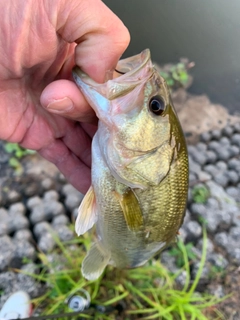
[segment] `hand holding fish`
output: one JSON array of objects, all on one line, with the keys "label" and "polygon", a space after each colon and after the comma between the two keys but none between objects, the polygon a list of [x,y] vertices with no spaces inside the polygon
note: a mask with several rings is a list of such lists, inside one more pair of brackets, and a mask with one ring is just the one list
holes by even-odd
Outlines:
[{"label": "hand holding fish", "polygon": [[90,124],[96,122],[95,114],[71,79],[71,72],[73,65],[77,64],[98,83],[103,81],[107,70],[114,68],[129,42],[129,35],[122,22],[99,0],[45,0],[39,1],[29,0],[18,2],[12,0],[6,1],[0,0],[0,8],[2,15],[0,33],[0,45],[1,49],[0,66],[0,139],[19,143],[24,147],[37,150],[42,156],[56,164],[71,183],[82,192],[86,192],[90,184],[91,148],[91,139],[97,128]]}]

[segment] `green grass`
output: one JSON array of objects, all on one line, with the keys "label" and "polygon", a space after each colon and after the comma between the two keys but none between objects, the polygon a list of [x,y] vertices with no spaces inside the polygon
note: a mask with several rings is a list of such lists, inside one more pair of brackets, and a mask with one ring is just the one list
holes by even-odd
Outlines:
[{"label": "green grass", "polygon": [[203,203],[203,204],[207,202],[208,198],[210,197],[210,193],[208,189],[208,188],[203,185],[197,185],[199,186],[194,186],[192,190],[192,194],[193,200],[195,203]]},{"label": "green grass", "polygon": [[160,75],[166,80],[167,85],[171,88],[184,87],[187,83],[189,80],[189,76],[188,71],[184,63],[183,63],[180,62],[175,65],[172,66],[169,71],[160,71]]},{"label": "green grass", "polygon": [[8,162],[9,166],[11,166],[15,171],[15,173],[20,174],[24,171],[23,170],[20,160],[25,156],[31,154],[33,154],[37,151],[26,149],[22,147],[19,144],[15,143],[7,142],[4,144],[4,148],[7,153],[11,154],[11,156]]},{"label": "green grass", "polygon": [[[107,267],[103,275],[97,281],[88,281],[83,278],[80,272],[80,267],[86,250],[90,248],[91,238],[88,234],[73,241],[64,244],[56,237],[56,242],[58,247],[55,251],[56,257],[53,262],[49,262],[48,257],[42,253],[38,254],[41,261],[41,273],[30,275],[38,281],[45,282],[48,286],[46,293],[42,296],[34,300],[35,305],[41,307],[43,315],[50,315],[56,313],[65,313],[71,311],[64,302],[66,298],[77,290],[83,288],[89,292],[93,304],[109,307],[114,306],[120,302],[126,306],[123,315],[117,319],[151,319],[174,320],[197,320],[224,319],[216,308],[216,304],[222,300],[208,295],[201,295],[196,293],[196,289],[200,279],[206,259],[207,247],[207,240],[206,231],[204,231],[202,256],[199,269],[194,280],[190,280],[189,250],[180,240],[177,247],[182,251],[183,261],[183,266],[182,271],[185,270],[186,274],[186,281],[183,288],[177,287],[175,279],[179,274],[172,275],[158,260],[153,259],[146,265],[140,268],[128,270],[119,270],[112,267]],[[82,318],[97,319],[116,319],[117,315],[113,312],[105,314],[94,311],[92,314],[81,315]],[[211,317],[208,315],[211,310]]]}]

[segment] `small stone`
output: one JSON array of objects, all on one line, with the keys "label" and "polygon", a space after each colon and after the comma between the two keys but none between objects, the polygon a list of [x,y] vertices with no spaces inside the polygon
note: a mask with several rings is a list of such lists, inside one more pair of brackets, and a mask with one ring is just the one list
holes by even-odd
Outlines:
[{"label": "small stone", "polygon": [[67,181],[65,177],[62,173],[58,172],[57,177],[59,181],[59,182],[63,183],[67,183]]},{"label": "small stone", "polygon": [[229,231],[229,241],[235,244],[238,244],[240,248],[240,227],[236,226],[237,227],[232,227]]},{"label": "small stone", "polygon": [[232,197],[236,200],[238,201],[240,198],[240,192],[239,188],[238,188],[231,186],[229,187],[227,187],[226,190],[227,194]]},{"label": "small stone", "polygon": [[28,209],[32,210],[35,207],[42,204],[42,199],[40,197],[36,196],[32,197],[30,197],[27,202],[27,204],[26,204]]},{"label": "small stone", "polygon": [[19,272],[17,275],[17,279],[18,285],[21,289],[22,290],[28,293],[31,298],[31,299],[39,297],[39,296],[44,294],[44,292],[46,289],[44,285],[34,279],[35,278],[30,275],[32,274],[34,276],[37,272],[38,274],[38,270],[37,266],[33,263],[28,263],[30,264],[23,265],[20,269],[24,272]]},{"label": "small stone", "polygon": [[187,208],[185,214],[184,219],[184,223],[186,223],[190,221],[191,219],[191,214],[189,210]]},{"label": "small stone", "polygon": [[[214,245],[212,241],[208,238],[207,239],[207,253],[208,255],[212,253],[214,250]],[[203,239],[200,239],[197,244],[196,248],[200,250],[202,253]]]},{"label": "small stone", "polygon": [[205,183],[207,184],[206,185],[210,191],[211,197],[216,198],[221,205],[228,203],[230,203],[234,205],[234,208],[236,204],[234,199],[229,196],[228,195],[225,191],[223,187],[217,184],[213,181],[209,181]]},{"label": "small stone", "polygon": [[220,160],[226,161],[227,160],[230,158],[230,154],[228,150],[228,149],[222,147],[217,150],[216,151],[217,158]]},{"label": "small stone", "polygon": [[230,252],[229,250],[229,255],[232,261],[233,262],[237,264],[239,267],[240,261],[240,248],[233,248]]},{"label": "small stone", "polygon": [[187,238],[187,234],[188,236],[186,229],[185,231],[185,226],[183,225],[179,230],[178,240],[179,239],[183,240],[181,241],[185,243]]},{"label": "small stone", "polygon": [[169,251],[166,251],[162,252],[160,257],[161,261],[161,262],[170,272],[175,274],[178,270],[179,271],[178,267],[176,265],[175,257],[170,254]]},{"label": "small stone", "polygon": [[21,198],[21,194],[19,193],[15,190],[9,190],[7,194],[7,201],[10,203],[14,203],[20,200]]},{"label": "small stone", "polygon": [[44,221],[46,217],[44,205],[43,204],[39,204],[41,205],[34,206],[31,213],[29,218],[31,222],[33,225],[39,222]]},{"label": "small stone", "polygon": [[234,170],[238,170],[236,169],[240,168],[240,160],[235,158],[233,158],[229,160],[228,163],[228,168]]},{"label": "small stone", "polygon": [[209,293],[214,296],[218,299],[220,299],[224,297],[225,295],[224,287],[222,285],[218,284],[216,285],[213,286],[215,287],[211,287]]},{"label": "small stone", "polygon": [[224,136],[231,137],[233,133],[233,128],[229,125],[227,126],[226,127],[222,129],[222,133]]},{"label": "small stone", "polygon": [[236,132],[240,133],[240,123],[235,123],[233,126],[234,132]]},{"label": "small stone", "polygon": [[228,230],[232,223],[232,215],[227,211],[223,208],[224,209],[216,210],[215,215],[216,220],[218,223],[218,228],[221,230]]},{"label": "small stone", "polygon": [[201,152],[203,152],[207,150],[207,145],[204,143],[202,142],[200,142],[196,144],[196,148]]},{"label": "small stone", "polygon": [[59,195],[57,191],[53,190],[48,190],[50,191],[45,192],[43,196],[44,201],[58,201],[59,199]]},{"label": "small stone", "polygon": [[228,236],[226,232],[220,232],[215,235],[214,240],[216,244],[224,249],[228,249],[227,248],[229,244],[229,241]]},{"label": "small stone", "polygon": [[19,202],[18,203],[12,204],[9,208],[9,215],[13,217],[16,215],[24,215],[26,211],[26,209],[23,203]]},{"label": "small stone", "polygon": [[199,171],[201,171],[201,169],[200,165],[195,162],[190,156],[189,158],[189,171],[192,173],[198,174]]},{"label": "small stone", "polygon": [[14,254],[15,246],[13,242],[9,236],[5,235],[0,237],[0,249],[1,247],[0,254],[0,271],[2,271],[6,269],[10,264],[12,260]]},{"label": "small stone", "polygon": [[225,137],[222,137],[219,141],[223,148],[224,147],[229,146],[230,145],[230,141],[229,138]]},{"label": "small stone", "polygon": [[238,133],[234,134],[231,138],[231,142],[236,145],[239,146],[240,146],[240,134]]},{"label": "small stone", "polygon": [[8,222],[5,222],[0,220],[0,236],[5,235],[7,235],[9,233],[9,229]]},{"label": "small stone", "polygon": [[206,154],[206,163],[215,163],[217,159],[217,156],[215,152],[211,150],[207,150],[209,151],[206,151],[205,156]]},{"label": "small stone", "polygon": [[205,206],[201,203],[194,203],[190,206],[190,210],[193,216],[195,216],[195,218],[204,217],[206,216],[206,212],[207,210]]},{"label": "small stone", "polygon": [[20,215],[16,215],[14,218],[9,220],[9,229],[12,231],[10,232],[14,232],[18,230],[25,229],[29,227],[29,222],[27,218],[27,217]]},{"label": "small stone", "polygon": [[228,185],[229,179],[226,174],[227,173],[224,173],[220,172],[219,174],[214,176],[213,178],[217,184],[218,184],[223,187],[226,187]]},{"label": "small stone", "polygon": [[46,233],[52,230],[50,223],[46,222],[47,221],[44,221],[40,222],[36,224],[35,225],[33,229],[33,232],[36,238],[40,238],[42,236]]},{"label": "small stone", "polygon": [[15,245],[15,248],[12,261],[11,263],[12,267],[19,268],[22,266],[22,262],[24,258],[30,259],[30,260],[34,261],[36,258],[36,251],[32,244],[31,245],[28,241],[20,240],[16,240],[14,241]]},{"label": "small stone", "polygon": [[46,253],[53,250],[55,246],[55,242],[53,237],[51,233],[45,232],[40,238],[38,242],[38,245],[39,249],[45,253]]},{"label": "small stone", "polygon": [[80,194],[73,194],[75,193],[68,195],[65,200],[64,203],[68,210],[71,211],[75,209],[76,208],[78,208],[84,196],[83,195],[79,193]]},{"label": "small stone", "polygon": [[32,183],[27,184],[24,190],[24,192],[25,196],[30,197],[34,196],[35,195],[40,193],[41,192],[40,188],[41,189],[38,182],[33,181]]},{"label": "small stone", "polygon": [[193,182],[197,181],[197,177],[195,173],[190,172],[189,175],[189,182]]},{"label": "small stone", "polygon": [[181,271],[179,275],[175,278],[175,280],[179,285],[183,287],[185,285],[187,278],[187,272],[188,271],[184,270],[182,271]]},{"label": "small stone", "polygon": [[210,141],[211,137],[211,136],[210,132],[204,132],[200,135],[200,139],[202,142],[206,142]]},{"label": "small stone", "polygon": [[72,213],[72,221],[75,221],[77,219],[78,213],[78,208],[75,208]]},{"label": "small stone", "polygon": [[229,170],[225,172],[225,174],[228,178],[229,182],[233,184],[237,184],[239,181],[239,176],[236,171],[233,170]]},{"label": "small stone", "polygon": [[71,230],[65,225],[57,225],[55,229],[58,235],[60,240],[64,242],[72,240],[74,237],[74,232]]},{"label": "small stone", "polygon": [[220,143],[214,140],[215,141],[210,141],[208,145],[208,149],[211,150],[215,151],[216,153],[220,148]]},{"label": "small stone", "polygon": [[205,154],[201,151],[197,151],[193,154],[192,155],[193,160],[199,164],[201,166],[203,166],[206,162],[207,160]]},{"label": "small stone", "polygon": [[62,203],[59,202],[54,200],[45,200],[44,203],[45,215],[47,219],[51,219],[55,216],[66,213],[65,212],[65,209]]},{"label": "small stone", "polygon": [[219,253],[211,253],[211,255],[209,255],[207,259],[210,263],[218,268],[222,269],[221,270],[225,269],[228,265],[229,264],[227,260]]},{"label": "small stone", "polygon": [[192,156],[192,154],[193,154],[197,151],[196,146],[192,145],[188,145],[188,155]]},{"label": "small stone", "polygon": [[218,161],[216,164],[216,166],[219,170],[224,171],[226,171],[227,170],[227,166],[226,162],[222,161]]},{"label": "small stone", "polygon": [[201,235],[202,233],[202,229],[198,222],[194,221],[189,221],[189,222],[185,224],[185,229],[187,233],[187,241],[192,242],[196,241]]},{"label": "small stone", "polygon": [[204,171],[208,173],[212,176],[213,176],[217,175],[219,171],[216,167],[216,166],[209,164],[210,165],[205,165],[203,169]]},{"label": "small stone", "polygon": [[202,171],[201,170],[198,174],[198,180],[202,182],[204,182],[210,180],[211,180],[211,175],[209,173]]},{"label": "small stone", "polygon": [[67,196],[68,195],[74,193],[79,193],[79,191],[70,184],[66,184],[62,187],[62,191],[63,195]]},{"label": "small stone", "polygon": [[219,203],[217,199],[210,197],[207,199],[206,206],[207,207],[213,209],[219,209]]},{"label": "small stone", "polygon": [[[200,277],[201,280],[207,280],[209,279],[210,271],[208,266],[206,265],[205,265],[202,270]],[[192,274],[195,279],[196,276],[200,266],[200,262],[199,261],[193,264]]]},{"label": "small stone", "polygon": [[[48,190],[52,188],[53,188],[54,183],[53,183],[52,179],[48,178],[44,178],[46,179],[42,180],[41,185],[44,190]],[[57,198],[56,200],[58,200]]]},{"label": "small stone", "polygon": [[69,220],[67,216],[63,214],[59,215],[53,218],[52,222],[52,226],[54,227],[60,225],[65,225],[69,224]]},{"label": "small stone", "polygon": [[9,289],[9,287],[13,288],[16,281],[16,273],[15,273],[12,271],[8,271],[0,273],[0,288],[4,290]]},{"label": "small stone", "polygon": [[217,229],[219,224],[219,220],[217,218],[216,220],[216,215],[208,212],[207,213],[205,217],[203,217],[203,220],[206,224],[207,231],[210,233],[215,233]]},{"label": "small stone", "polygon": [[212,134],[212,139],[219,140],[221,137],[221,131],[217,129],[213,130],[212,129],[211,136]]},{"label": "small stone", "polygon": [[32,241],[32,234],[30,230],[26,229],[21,229],[23,230],[19,230],[15,232],[14,236],[14,240],[19,241],[21,240],[26,241]]},{"label": "small stone", "polygon": [[229,150],[230,157],[234,157],[238,155],[239,155],[240,152],[239,147],[236,146],[236,145],[232,145],[228,147],[228,152]]}]

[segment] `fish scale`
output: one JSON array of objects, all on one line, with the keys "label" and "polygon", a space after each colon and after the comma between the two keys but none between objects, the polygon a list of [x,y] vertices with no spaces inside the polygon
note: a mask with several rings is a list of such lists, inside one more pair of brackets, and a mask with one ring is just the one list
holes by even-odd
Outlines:
[{"label": "fish scale", "polygon": [[188,189],[188,163],[187,148],[182,129],[173,106],[166,83],[157,72],[152,64],[150,57],[150,52],[147,48],[140,54],[120,61],[117,70],[129,70],[125,73],[102,84],[97,84],[76,66],[73,71],[73,77],[86,99],[99,117],[99,126],[92,143],[92,184],[81,204],[76,222],[76,231],[79,235],[83,234],[96,223],[97,239],[88,252],[83,261],[82,268],[83,276],[90,280],[95,280],[100,276],[108,264],[113,265],[118,268],[132,268],[141,266],[175,240],[177,232],[183,221],[186,205]]}]

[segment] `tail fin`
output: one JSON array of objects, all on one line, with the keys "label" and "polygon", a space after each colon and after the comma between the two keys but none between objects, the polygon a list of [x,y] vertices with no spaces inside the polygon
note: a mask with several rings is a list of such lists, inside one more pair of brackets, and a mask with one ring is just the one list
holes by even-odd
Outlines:
[{"label": "tail fin", "polygon": [[91,280],[96,280],[101,275],[108,263],[110,259],[110,253],[107,251],[102,247],[100,242],[96,242],[98,243],[93,244],[83,261],[82,266],[82,274],[86,279]]}]

